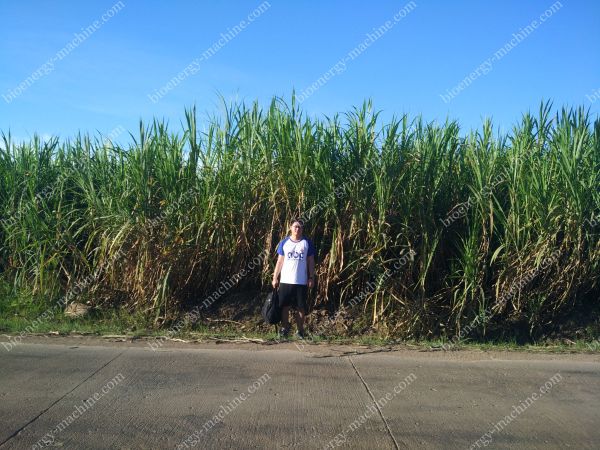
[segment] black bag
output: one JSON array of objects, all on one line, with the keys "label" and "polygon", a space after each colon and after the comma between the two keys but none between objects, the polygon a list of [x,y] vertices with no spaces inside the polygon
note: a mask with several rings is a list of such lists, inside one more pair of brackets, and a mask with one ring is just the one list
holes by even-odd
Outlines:
[{"label": "black bag", "polygon": [[261,314],[263,318],[267,324],[278,324],[281,320],[281,309],[279,303],[278,293],[277,289],[273,289],[272,293],[269,293],[262,308]]}]

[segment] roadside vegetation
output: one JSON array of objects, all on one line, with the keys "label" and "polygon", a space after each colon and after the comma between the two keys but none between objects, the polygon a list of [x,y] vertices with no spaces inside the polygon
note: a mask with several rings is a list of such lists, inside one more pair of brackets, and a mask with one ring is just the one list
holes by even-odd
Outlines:
[{"label": "roadside vegetation", "polygon": [[[128,146],[82,134],[70,140],[15,142],[6,130],[0,145],[0,331],[12,333],[55,305],[60,312],[35,326],[37,332],[47,331],[64,319],[64,330],[116,328],[148,333],[167,329],[200,304],[197,327],[203,327],[233,300],[243,294],[255,314],[271,281],[276,243],[284,236],[289,217],[300,216],[306,220],[305,232],[317,246],[317,287],[312,300],[313,310],[328,313],[311,323],[330,335],[363,336],[375,335],[387,339],[447,340],[458,335],[467,339],[531,340],[576,330],[583,339],[596,339],[600,292],[600,119],[589,116],[583,107],[554,109],[546,102],[536,112],[524,114],[509,134],[499,134],[488,119],[480,129],[462,134],[458,122],[438,124],[404,115],[383,124],[369,102],[347,113],[328,118],[313,118],[303,114],[293,99],[290,104],[275,98],[268,108],[241,104],[226,106],[224,115],[198,122],[195,109],[186,111],[184,129],[178,134],[159,121],[141,125]],[[65,305],[75,302],[90,305],[92,313],[83,319],[69,319],[61,315]]]}]

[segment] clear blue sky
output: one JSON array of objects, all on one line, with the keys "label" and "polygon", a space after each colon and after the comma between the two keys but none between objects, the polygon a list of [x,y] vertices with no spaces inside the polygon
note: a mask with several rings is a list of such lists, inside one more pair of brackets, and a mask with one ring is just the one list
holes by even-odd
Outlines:
[{"label": "clear blue sky", "polygon": [[[220,113],[218,93],[230,100],[259,101],[265,106],[274,94],[289,99],[293,88],[300,93],[340,61],[346,63],[344,72],[336,73],[301,104],[308,114],[330,114],[346,111],[369,97],[386,120],[394,114],[421,114],[426,120],[458,119],[464,129],[480,126],[484,116],[508,130],[524,111],[537,109],[542,99],[552,99],[555,105],[586,105],[595,116],[600,109],[600,2],[565,0],[540,24],[540,18],[554,1],[415,1],[413,9],[352,59],[347,56],[354,49],[405,6],[409,1],[274,1],[249,24],[248,17],[262,1],[176,2],[125,0],[102,22],[102,17],[117,1],[1,1],[2,22],[0,29],[0,130],[24,139],[34,134],[70,137],[80,131],[108,133],[119,126],[135,133],[140,119],[167,118],[173,131],[179,130],[185,108],[195,104],[201,112]],[[194,61],[195,73],[184,75],[175,87],[155,102],[148,98]],[[472,73],[474,79],[447,103],[441,97]],[[97,20],[100,26],[69,49],[69,43]],[[539,24],[518,43],[512,36],[536,20]],[[512,39],[516,45],[493,60],[489,59]],[[493,63],[489,72],[473,72],[488,60]],[[244,30],[232,31],[243,19],[247,21]],[[212,47],[215,52],[202,59],[202,54]],[[221,33],[234,36],[224,43]]]}]

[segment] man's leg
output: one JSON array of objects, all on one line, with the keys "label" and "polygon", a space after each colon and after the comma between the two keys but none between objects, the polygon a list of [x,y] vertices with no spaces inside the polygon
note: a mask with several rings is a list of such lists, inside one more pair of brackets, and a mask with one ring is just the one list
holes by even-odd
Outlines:
[{"label": "man's leg", "polygon": [[282,327],[279,334],[283,337],[287,337],[290,329],[289,316],[290,305],[289,301],[290,291],[290,285],[282,283],[280,283],[278,293],[279,291],[279,304],[281,308],[281,321]]},{"label": "man's leg", "polygon": [[283,306],[281,312],[282,316],[281,317],[282,327],[288,330],[290,329],[289,314],[290,306]]},{"label": "man's leg", "polygon": [[303,334],[304,332],[304,322],[306,313],[305,312],[302,308],[298,308],[295,313],[295,317],[297,328],[299,333]]},{"label": "man's leg", "polygon": [[307,286],[303,285],[297,285],[296,288],[296,297],[295,318],[298,331],[299,335],[304,335],[304,321],[306,316],[307,308]]}]

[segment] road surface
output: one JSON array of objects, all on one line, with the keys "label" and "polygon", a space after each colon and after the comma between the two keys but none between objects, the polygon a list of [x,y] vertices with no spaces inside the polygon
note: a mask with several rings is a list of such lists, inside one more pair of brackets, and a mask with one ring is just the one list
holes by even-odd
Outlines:
[{"label": "road surface", "polygon": [[388,351],[352,346],[307,345],[301,349],[290,343],[273,345],[185,344],[169,343],[153,350],[143,341],[111,342],[102,339],[29,337],[9,350],[0,344],[0,449],[52,448],[77,449],[171,449],[179,448],[302,449],[344,448],[369,449],[466,449],[470,448],[579,449],[600,449],[600,355],[457,351],[453,352],[426,352],[400,348]]}]

